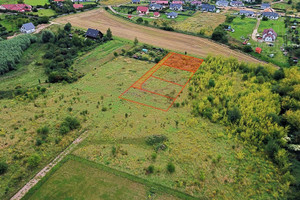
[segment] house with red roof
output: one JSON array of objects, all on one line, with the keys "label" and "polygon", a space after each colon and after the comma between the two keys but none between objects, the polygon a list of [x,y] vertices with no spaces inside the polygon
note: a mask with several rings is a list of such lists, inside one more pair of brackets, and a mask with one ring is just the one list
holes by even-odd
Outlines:
[{"label": "house with red roof", "polygon": [[173,1],[172,4],[182,4],[183,6],[184,2],[182,1]]},{"label": "house with red roof", "polygon": [[31,5],[25,4],[4,4],[0,5],[0,10],[6,10],[13,11],[22,12],[31,11],[32,7]]},{"label": "house with red roof", "polygon": [[262,36],[262,39],[266,42],[275,42],[275,41],[277,37],[277,33],[271,28],[269,29],[264,29]]},{"label": "house with red roof", "polygon": [[75,9],[79,9],[83,8],[83,4],[73,4],[73,6]]},{"label": "house with red roof", "polygon": [[169,1],[161,0],[156,1],[158,0],[152,0],[151,3],[154,4],[159,4],[163,6],[163,8],[165,8],[169,6]]},{"label": "house with red roof", "polygon": [[160,13],[159,12],[155,12],[153,13],[154,17],[160,17]]},{"label": "house with red roof", "polygon": [[147,7],[142,6],[138,6],[137,9],[138,14],[147,15],[149,12],[149,8]]}]

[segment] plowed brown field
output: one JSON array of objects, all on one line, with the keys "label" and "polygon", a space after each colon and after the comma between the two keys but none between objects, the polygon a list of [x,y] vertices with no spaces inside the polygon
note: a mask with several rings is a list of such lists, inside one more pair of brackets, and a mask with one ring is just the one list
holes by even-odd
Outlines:
[{"label": "plowed brown field", "polygon": [[139,41],[145,43],[160,47],[166,48],[172,50],[183,52],[187,51],[190,55],[191,54],[197,55],[201,57],[205,57],[210,54],[213,55],[219,55],[236,57],[238,60],[248,62],[262,63],[262,62],[250,56],[244,54],[237,51],[232,50],[226,46],[215,43],[207,39],[179,33],[171,32],[153,28],[143,26],[132,23],[112,15],[102,9],[97,9],[89,11],[78,14],[70,15],[58,18],[53,21],[60,23],[65,23],[70,22],[74,26],[85,28],[94,28],[100,30],[104,32],[109,28],[111,28],[113,35],[132,40],[137,37]]}]

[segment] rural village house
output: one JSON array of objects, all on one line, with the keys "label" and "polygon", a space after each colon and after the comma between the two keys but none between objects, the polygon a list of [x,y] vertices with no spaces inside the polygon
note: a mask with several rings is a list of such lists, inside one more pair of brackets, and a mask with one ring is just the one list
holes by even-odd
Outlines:
[{"label": "rural village house", "polygon": [[201,1],[192,1],[191,4],[192,5],[200,6],[202,3]]},{"label": "rural village house", "polygon": [[170,4],[169,10],[170,9],[171,10],[178,11],[182,11],[183,9],[183,8],[182,4],[177,4],[174,3]]},{"label": "rural village house", "polygon": [[182,1],[174,1],[171,3],[176,4],[182,4],[183,6],[184,2]]},{"label": "rural village house", "polygon": [[261,6],[262,11],[263,10],[271,7],[269,3],[262,3]]},{"label": "rural village house", "polygon": [[140,4],[140,0],[132,0],[132,2],[130,3],[135,4]]},{"label": "rural village house", "polygon": [[22,12],[31,11],[32,7],[31,5],[25,4],[4,4],[0,5],[0,10],[6,10],[15,11]]},{"label": "rural village house", "polygon": [[35,30],[35,25],[34,27],[33,23],[30,22],[30,23],[23,24],[21,28],[20,27],[20,32],[23,33],[29,34],[34,32]]},{"label": "rural village house", "polygon": [[240,10],[239,14],[241,15],[245,15],[247,17],[252,17],[256,14],[252,11],[244,10]]},{"label": "rural village house", "polygon": [[79,9],[83,8],[83,4],[73,4],[73,6],[75,9]]},{"label": "rural village house", "polygon": [[235,7],[244,7],[244,5],[242,1],[231,1],[230,4],[230,6]]},{"label": "rural village house", "polygon": [[200,7],[200,8],[202,11],[213,12],[217,9],[216,8],[214,5],[206,4],[202,4]]},{"label": "rural village house", "polygon": [[262,17],[266,17],[270,19],[278,19],[279,17],[279,15],[277,13],[273,12],[263,12],[262,15]]},{"label": "rural village house", "polygon": [[153,13],[154,17],[160,17],[160,13],[159,12],[155,12]]},{"label": "rural village house", "polygon": [[167,13],[167,18],[169,18],[173,19],[178,17],[178,13],[174,12],[169,12],[171,13]]},{"label": "rural village house", "polygon": [[225,0],[220,0],[216,2],[216,6],[221,7],[228,7],[229,6],[229,2]]},{"label": "rural village house", "polygon": [[152,0],[151,3],[159,4],[163,6],[163,8],[165,8],[169,6],[169,1],[163,1],[165,0],[158,1],[154,1]]},{"label": "rural village house", "polygon": [[243,2],[251,3],[255,3],[256,0],[243,0]]},{"label": "rural village house", "polygon": [[88,28],[87,32],[86,33],[86,37],[93,39],[99,39],[103,37],[103,33],[100,31],[96,29],[94,29]]},{"label": "rural village house", "polygon": [[140,14],[145,15],[149,14],[149,8],[147,7],[142,6],[138,6],[137,8],[137,12]]},{"label": "rural village house", "polygon": [[277,37],[277,33],[271,28],[270,29],[266,29],[263,31],[262,38],[265,42],[275,42],[275,41]]},{"label": "rural village house", "polygon": [[158,10],[162,10],[163,8],[163,6],[159,4],[150,4],[149,7],[150,10],[154,11]]}]

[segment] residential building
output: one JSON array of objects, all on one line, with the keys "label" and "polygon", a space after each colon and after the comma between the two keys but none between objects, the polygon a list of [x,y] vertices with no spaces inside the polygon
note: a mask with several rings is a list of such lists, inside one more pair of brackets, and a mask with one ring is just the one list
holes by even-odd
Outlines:
[{"label": "residential building", "polygon": [[132,0],[132,2],[130,3],[135,4],[140,4],[140,0]]},{"label": "residential building", "polygon": [[271,7],[272,6],[268,3],[262,3],[261,6],[262,11],[263,10]]},{"label": "residential building", "polygon": [[173,19],[178,17],[178,13],[174,12],[169,12],[171,13],[167,13],[167,18],[169,18]]},{"label": "residential building", "polygon": [[220,0],[216,2],[216,6],[219,7],[228,7],[229,6],[229,2],[225,0]]},{"label": "residential building", "polygon": [[32,8],[32,6],[27,4],[4,4],[0,5],[0,10],[7,10],[11,11],[24,12],[28,12],[26,11],[30,12]]},{"label": "residential building", "polygon": [[230,6],[235,7],[244,7],[244,5],[242,1],[231,1],[230,4]]},{"label": "residential building", "polygon": [[200,7],[200,8],[202,11],[213,12],[217,9],[216,8],[214,5],[206,4],[202,4]]},{"label": "residential building", "polygon": [[262,17],[266,17],[270,19],[275,19],[275,20],[279,18],[279,15],[277,13],[273,12],[263,12],[262,15]]},{"label": "residential building", "polygon": [[20,27],[20,32],[23,33],[29,34],[34,32],[35,30],[35,25],[34,27],[33,23],[30,22],[30,23],[23,24],[21,28]]},{"label": "residential building", "polygon": [[153,11],[160,10],[164,9],[163,8],[163,6],[159,4],[152,4],[152,2],[149,6],[149,9]]},{"label": "residential building", "polygon": [[252,17],[256,14],[252,11],[246,10],[240,10],[239,14],[241,15],[245,15],[247,17]]},{"label": "residential building", "polygon": [[266,42],[275,42],[275,41],[277,37],[277,33],[271,28],[269,29],[264,29],[262,36],[262,39]]},{"label": "residential building", "polygon": [[182,11],[183,9],[183,8],[182,4],[176,4],[172,3],[172,5],[171,3],[169,9],[175,11]]},{"label": "residential building", "polygon": [[142,6],[138,6],[137,9],[138,14],[146,15],[149,14],[149,8],[147,7]]},{"label": "residential building", "polygon": [[93,39],[99,39],[103,37],[103,33],[100,31],[96,29],[94,29],[88,28],[88,29],[85,35],[86,35],[86,37]]}]

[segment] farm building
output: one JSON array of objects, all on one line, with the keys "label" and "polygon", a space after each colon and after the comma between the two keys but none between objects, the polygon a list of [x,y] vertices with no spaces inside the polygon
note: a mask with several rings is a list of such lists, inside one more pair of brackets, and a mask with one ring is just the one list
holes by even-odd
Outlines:
[{"label": "farm building", "polygon": [[140,4],[140,0],[132,0],[132,2],[130,3],[135,4]]},{"label": "farm building", "polygon": [[170,4],[170,5],[169,9],[175,11],[182,11],[183,9],[183,8],[182,4],[177,4],[174,3]]},{"label": "farm building", "polygon": [[103,36],[102,32],[96,29],[94,29],[88,28],[88,29],[85,35],[86,35],[86,37],[93,39],[99,39],[103,37]]},{"label": "farm building", "polygon": [[167,13],[167,18],[169,18],[173,19],[178,17],[178,13],[174,12],[169,12],[171,13]]},{"label": "farm building", "polygon": [[147,7],[142,6],[138,6],[137,8],[137,12],[140,14],[146,15],[149,14],[149,8]]},{"label": "farm building", "polygon": [[271,7],[269,3],[262,3],[261,6],[262,11],[263,10]]},{"label": "farm building", "polygon": [[158,10],[162,10],[163,8],[163,6],[159,4],[150,4],[149,7],[150,10],[154,11]]},{"label": "farm building", "polygon": [[30,12],[32,8],[32,6],[27,4],[4,4],[0,5],[0,10],[6,10],[13,11],[22,12],[26,12],[26,11]]},{"label": "farm building", "polygon": [[73,6],[75,9],[79,9],[83,8],[83,4],[73,4]]},{"label": "farm building", "polygon": [[220,0],[216,2],[216,6],[221,7],[228,7],[229,6],[229,2],[225,0]]},{"label": "farm building", "polygon": [[240,10],[239,14],[241,15],[245,15],[247,17],[252,17],[256,14],[252,11],[244,10]]},{"label": "farm building", "polygon": [[275,42],[275,41],[277,37],[277,33],[271,28],[270,29],[266,29],[263,31],[262,38],[265,42]]},{"label": "farm building", "polygon": [[262,15],[262,17],[266,17],[270,19],[278,19],[279,17],[279,15],[277,13],[273,12],[263,12]]},{"label": "farm building", "polygon": [[217,9],[216,8],[214,5],[206,4],[202,4],[200,7],[200,8],[202,11],[213,12]]},{"label": "farm building", "polygon": [[155,12],[153,13],[154,17],[160,17],[160,13],[159,12]]},{"label": "farm building", "polygon": [[242,1],[231,1],[230,4],[230,6],[235,7],[244,7],[244,5]]},{"label": "farm building", "polygon": [[20,32],[23,33],[29,34],[34,32],[35,30],[35,25],[34,27],[33,23],[30,22],[30,23],[23,24],[21,28],[20,27]]}]

